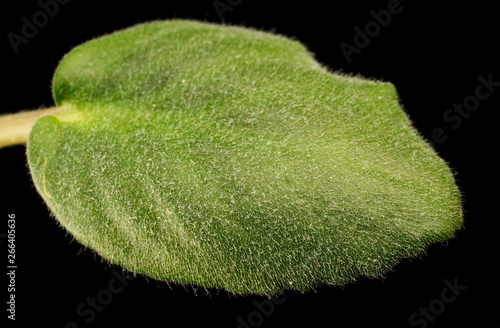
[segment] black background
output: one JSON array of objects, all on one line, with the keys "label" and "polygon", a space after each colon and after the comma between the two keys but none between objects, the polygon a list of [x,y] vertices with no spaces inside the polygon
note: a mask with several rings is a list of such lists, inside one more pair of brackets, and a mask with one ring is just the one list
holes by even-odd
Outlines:
[{"label": "black background", "polygon": [[[292,291],[285,293],[286,301],[265,318],[260,327],[294,327],[311,326],[334,327],[410,327],[409,316],[439,297],[446,286],[443,281],[456,279],[468,288],[439,315],[428,327],[499,327],[498,246],[495,237],[498,225],[499,178],[498,144],[500,89],[493,93],[455,131],[442,119],[445,111],[474,93],[479,77],[492,74],[493,80],[500,81],[499,60],[500,7],[493,2],[421,1],[400,1],[403,9],[348,63],[338,45],[342,42],[353,44],[355,26],[363,29],[373,18],[369,13],[387,8],[388,0],[328,4],[310,1],[273,3],[261,1],[233,1],[233,10],[222,13],[226,23],[255,27],[293,37],[305,44],[321,63],[333,69],[392,82],[398,91],[401,102],[417,129],[429,140],[434,128],[442,128],[449,138],[434,147],[456,172],[457,182],[464,195],[465,223],[454,239],[430,247],[420,258],[403,261],[382,279],[360,278],[357,283],[342,287],[322,286],[304,294]],[[81,327],[135,327],[140,321],[144,327],[238,327],[237,317],[245,318],[257,309],[253,302],[267,299],[259,296],[232,296],[223,291],[199,289],[151,281],[142,276],[136,278],[87,324],[76,311],[77,306],[107,287],[115,269],[89,250],[85,249],[60,228],[33,187],[26,164],[24,145],[0,150],[0,163],[2,234],[7,230],[7,213],[15,213],[17,218],[16,237],[18,271],[16,279],[17,319],[13,326],[26,327],[45,324],[49,327],[65,327],[67,322],[74,321]],[[212,1],[114,1],[74,0],[59,7],[59,12],[15,53],[7,37],[9,32],[21,34],[22,16],[30,20],[41,9],[37,1],[10,1],[2,4],[3,103],[0,112],[10,112],[53,105],[50,88],[53,72],[63,55],[82,42],[138,23],[156,19],[185,18],[221,22]],[[6,238],[1,238],[1,272],[6,271]],[[8,294],[5,279],[0,289],[4,306]],[[2,308],[2,318],[8,313]]]}]

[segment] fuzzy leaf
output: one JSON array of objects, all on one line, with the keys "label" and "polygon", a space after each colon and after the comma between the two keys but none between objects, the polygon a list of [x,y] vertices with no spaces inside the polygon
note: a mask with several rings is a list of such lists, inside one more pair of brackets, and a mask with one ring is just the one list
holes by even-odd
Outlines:
[{"label": "fuzzy leaf", "polygon": [[448,167],[419,136],[400,107],[392,84],[331,73],[316,62],[301,44],[283,37],[244,28],[226,27],[191,21],[175,20],[143,24],[93,40],[74,49],[62,60],[55,74],[53,88],[55,103],[65,110],[54,116],[44,116],[36,122],[30,134],[27,151],[29,167],[36,187],[58,221],[82,244],[89,247],[106,259],[131,271],[166,281],[224,288],[231,292],[269,294],[291,288],[306,290],[322,284],[346,284],[362,275],[377,276],[386,273],[402,258],[417,255],[432,243],[449,238],[462,223],[460,195]]}]

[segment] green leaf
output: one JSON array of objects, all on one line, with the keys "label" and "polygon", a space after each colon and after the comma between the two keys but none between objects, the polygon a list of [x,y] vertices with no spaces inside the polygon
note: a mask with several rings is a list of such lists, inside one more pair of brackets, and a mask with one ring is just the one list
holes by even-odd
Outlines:
[{"label": "green leaf", "polygon": [[220,26],[191,21],[176,20],[143,24],[93,40],[78,47],[65,56],[56,71],[53,83],[54,100],[63,111],[39,119],[32,128],[27,147],[28,162],[36,187],[56,218],[77,240],[109,261],[132,271],[165,281],[224,288],[230,292],[269,294],[292,288],[306,290],[322,284],[346,284],[361,276],[379,276],[391,269],[401,258],[416,256],[431,244],[451,237],[462,224],[460,195],[449,168],[419,136],[400,107],[395,89],[392,84],[332,73],[317,63],[301,44],[283,37],[244,28]]}]

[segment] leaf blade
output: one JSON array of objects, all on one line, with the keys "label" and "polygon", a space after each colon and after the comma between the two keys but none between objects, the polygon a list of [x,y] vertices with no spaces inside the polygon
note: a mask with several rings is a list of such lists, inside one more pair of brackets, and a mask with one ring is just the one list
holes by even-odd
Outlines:
[{"label": "leaf blade", "polygon": [[83,244],[97,251],[101,256],[130,270],[163,280],[225,288],[235,293],[273,293],[290,288],[309,289],[321,283],[346,284],[361,275],[377,276],[385,273],[401,258],[417,255],[430,244],[450,237],[461,224],[460,195],[448,167],[417,134],[400,108],[394,87],[390,84],[331,74],[314,61],[302,45],[284,38],[240,28],[223,27],[187,21],[171,21],[145,24],[86,43],[66,56],[56,71],[53,87],[56,104],[69,107],[66,115],[77,119],[46,117],[34,126],[28,144],[28,161],[36,187],[61,224]]}]

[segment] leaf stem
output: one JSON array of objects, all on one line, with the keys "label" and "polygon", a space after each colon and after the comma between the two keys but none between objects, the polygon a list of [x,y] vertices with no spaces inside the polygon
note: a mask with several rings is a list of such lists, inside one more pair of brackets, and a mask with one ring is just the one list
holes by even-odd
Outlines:
[{"label": "leaf stem", "polygon": [[33,124],[42,116],[54,114],[63,108],[57,107],[50,107],[41,109],[18,112],[19,113],[8,114],[0,116],[0,148],[26,143]]}]

